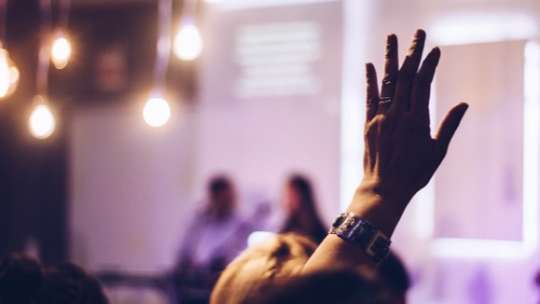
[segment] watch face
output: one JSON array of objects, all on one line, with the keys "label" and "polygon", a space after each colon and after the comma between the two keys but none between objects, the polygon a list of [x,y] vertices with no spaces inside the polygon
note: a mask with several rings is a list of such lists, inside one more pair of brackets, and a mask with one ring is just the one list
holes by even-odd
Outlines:
[{"label": "watch face", "polygon": [[369,223],[350,214],[341,214],[334,222],[330,231],[330,233],[334,233],[344,240],[353,242],[363,247],[367,255],[371,256],[377,263],[384,259],[389,253],[390,240],[380,231]]}]

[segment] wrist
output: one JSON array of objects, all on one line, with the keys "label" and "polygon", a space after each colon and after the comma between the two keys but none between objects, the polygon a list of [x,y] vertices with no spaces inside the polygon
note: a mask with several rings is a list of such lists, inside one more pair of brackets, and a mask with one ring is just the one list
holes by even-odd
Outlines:
[{"label": "wrist", "polygon": [[391,195],[386,191],[382,191],[382,187],[377,183],[367,181],[363,181],[358,187],[350,204],[348,210],[357,216],[370,223],[382,231],[386,236],[390,238],[402,215],[409,200],[406,195]]}]

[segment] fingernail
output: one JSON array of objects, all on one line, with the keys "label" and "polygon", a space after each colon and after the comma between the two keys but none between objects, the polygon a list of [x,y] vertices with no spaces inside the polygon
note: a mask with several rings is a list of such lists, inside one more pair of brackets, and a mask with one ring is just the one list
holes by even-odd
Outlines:
[{"label": "fingernail", "polygon": [[397,39],[395,34],[391,34],[387,36],[386,47],[386,56],[390,55],[392,48],[394,44],[394,41]]},{"label": "fingernail", "polygon": [[366,63],[365,65],[366,73],[370,73],[372,64],[370,63]]},{"label": "fingernail", "polygon": [[432,61],[438,61],[440,57],[441,53],[440,48],[438,47],[436,47],[432,49],[428,55],[428,59]]},{"label": "fingernail", "polygon": [[469,107],[470,106],[466,103],[461,103],[459,106],[459,114],[460,116],[464,116],[467,111]]},{"label": "fingernail", "polygon": [[425,40],[425,32],[421,29],[419,29],[415,32],[411,46],[409,49],[408,53],[411,54],[413,54],[417,49],[417,47],[418,45],[421,40]]}]

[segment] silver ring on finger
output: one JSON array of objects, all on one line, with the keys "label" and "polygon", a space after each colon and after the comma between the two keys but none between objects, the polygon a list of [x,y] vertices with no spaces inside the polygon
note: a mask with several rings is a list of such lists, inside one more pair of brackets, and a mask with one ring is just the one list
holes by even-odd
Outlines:
[{"label": "silver ring on finger", "polygon": [[392,103],[392,98],[390,97],[381,97],[378,104],[381,105]]}]

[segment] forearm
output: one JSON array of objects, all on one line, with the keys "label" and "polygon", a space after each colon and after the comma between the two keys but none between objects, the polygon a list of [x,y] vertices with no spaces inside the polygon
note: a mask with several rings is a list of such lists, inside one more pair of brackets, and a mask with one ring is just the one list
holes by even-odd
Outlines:
[{"label": "forearm", "polygon": [[[347,210],[363,220],[368,222],[383,232],[386,236],[390,238],[402,215],[408,199],[404,197],[389,198],[391,197],[378,192],[372,184],[364,182],[360,185],[353,198]],[[316,250],[304,267],[304,272],[310,272],[325,269],[339,267],[356,267],[362,265],[374,265],[372,259],[364,253],[364,248],[353,243],[345,241],[336,235],[332,234],[326,237]]]}]

